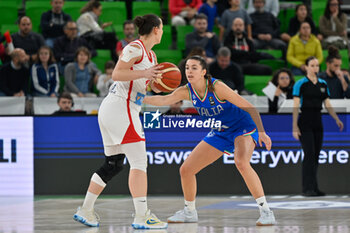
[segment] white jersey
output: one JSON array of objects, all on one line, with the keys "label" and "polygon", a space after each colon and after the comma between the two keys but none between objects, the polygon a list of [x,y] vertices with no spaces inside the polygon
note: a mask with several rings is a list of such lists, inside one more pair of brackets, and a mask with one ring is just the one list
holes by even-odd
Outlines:
[{"label": "white jersey", "polygon": [[[110,86],[109,92],[114,95],[127,99],[129,101],[133,102],[138,105],[141,105],[146,93],[146,87],[149,81],[148,79],[144,78],[134,80],[130,81],[116,81]],[[133,70],[145,70],[155,65],[156,65],[156,57],[153,51],[147,52],[143,43],[141,40],[135,40],[127,45],[123,50],[128,50],[129,46],[137,44],[142,50],[142,55],[141,60],[135,63],[131,68]]]}]

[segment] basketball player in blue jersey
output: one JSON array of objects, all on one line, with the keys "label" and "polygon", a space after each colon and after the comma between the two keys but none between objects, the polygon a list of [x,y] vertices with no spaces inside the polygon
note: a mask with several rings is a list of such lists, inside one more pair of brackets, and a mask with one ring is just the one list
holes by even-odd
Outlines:
[{"label": "basketball player in blue jersey", "polygon": [[271,148],[271,140],[265,132],[260,116],[256,108],[223,83],[213,78],[207,73],[208,69],[205,60],[199,56],[192,56],[187,60],[185,71],[187,79],[189,83],[185,86],[181,86],[168,96],[153,96],[145,97],[144,103],[158,106],[169,105],[182,100],[191,100],[201,117],[205,120],[210,118],[214,118],[221,121],[221,127],[211,130],[208,134],[194,149],[182,165],[180,169],[181,180],[185,203],[185,208],[177,212],[172,216],[168,218],[168,222],[186,223],[198,221],[198,216],[195,208],[196,186],[196,174],[204,168],[218,159],[225,153],[230,154],[234,152],[234,158],[236,166],[243,178],[248,188],[252,195],[256,200],[260,211],[260,217],[255,224],[260,226],[275,225],[275,218],[273,212],[269,209],[260,180],[257,174],[250,165],[250,160],[255,147],[258,142],[261,147],[263,142],[269,151]]}]

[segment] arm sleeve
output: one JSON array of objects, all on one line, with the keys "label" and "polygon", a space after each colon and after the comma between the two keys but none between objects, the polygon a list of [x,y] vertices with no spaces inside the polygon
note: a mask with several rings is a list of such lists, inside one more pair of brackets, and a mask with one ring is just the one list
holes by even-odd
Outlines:
[{"label": "arm sleeve", "polygon": [[323,15],[323,17],[322,15],[319,21],[319,27],[321,34],[327,37],[330,36],[338,35],[338,32],[330,30],[332,29],[327,26],[328,25],[330,25],[330,23],[328,19]]},{"label": "arm sleeve", "polygon": [[346,91],[344,91],[344,97],[346,98],[350,98],[350,88],[349,81],[349,77],[344,75],[344,78],[348,85],[348,89],[347,87]]},{"label": "arm sleeve", "polygon": [[300,91],[302,83],[301,81],[300,83],[300,80],[296,82],[293,87],[293,96],[297,97],[301,97],[301,93]]},{"label": "arm sleeve", "polygon": [[80,91],[73,82],[73,78],[75,75],[75,70],[74,63],[69,63],[65,68],[64,72],[65,82],[65,88],[68,92],[72,92],[76,94],[80,92]]},{"label": "arm sleeve", "polygon": [[50,18],[50,14],[49,14],[46,12],[44,12],[41,16],[40,22],[40,26],[43,34],[47,34],[45,33],[50,30],[50,23],[51,19]]},{"label": "arm sleeve", "polygon": [[316,50],[316,57],[318,60],[318,61],[320,65],[323,61],[323,58],[322,47],[320,42],[317,38],[316,40],[317,45]]},{"label": "arm sleeve", "polygon": [[53,89],[52,87],[53,92],[52,90],[50,94],[55,93],[57,94],[59,92],[60,82],[60,78],[57,64],[55,64],[54,67],[55,67],[55,71],[56,85]]},{"label": "arm sleeve", "polygon": [[106,76],[107,75],[103,74],[99,76],[98,79],[97,83],[96,88],[100,91],[104,89],[104,80]]},{"label": "arm sleeve", "polygon": [[169,0],[169,10],[172,15],[173,16],[178,15],[182,10],[183,6],[180,6],[182,5],[177,3],[181,1],[175,0]]},{"label": "arm sleeve", "polygon": [[39,85],[39,79],[37,70],[37,66],[35,65],[33,65],[31,69],[31,74],[33,85],[35,90],[41,93],[46,95],[48,94],[48,90]]},{"label": "arm sleeve", "polygon": [[270,5],[271,8],[268,10],[270,10],[270,14],[271,13],[276,17],[278,17],[279,12],[280,8],[279,4],[279,0],[273,0],[271,4]]},{"label": "arm sleeve", "polygon": [[287,61],[293,65],[294,66],[299,68],[299,67],[303,65],[303,62],[302,62],[297,59],[296,58],[294,54],[295,46],[293,42],[291,41],[290,40],[289,45],[287,51]]}]

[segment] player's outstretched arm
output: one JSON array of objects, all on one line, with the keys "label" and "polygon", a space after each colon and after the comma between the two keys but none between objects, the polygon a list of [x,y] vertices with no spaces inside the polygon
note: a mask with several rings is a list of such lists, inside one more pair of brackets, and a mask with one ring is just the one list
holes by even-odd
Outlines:
[{"label": "player's outstretched arm", "polygon": [[154,96],[146,96],[143,101],[144,103],[156,106],[161,106],[173,104],[178,102],[182,100],[189,100],[189,98],[188,91],[186,86],[182,86],[178,88],[175,91],[168,95],[164,96],[158,96],[160,95]]}]

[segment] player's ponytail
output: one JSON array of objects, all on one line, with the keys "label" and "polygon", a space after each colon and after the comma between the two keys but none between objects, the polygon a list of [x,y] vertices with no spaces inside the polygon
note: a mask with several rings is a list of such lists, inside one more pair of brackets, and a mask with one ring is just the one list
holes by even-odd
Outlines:
[{"label": "player's ponytail", "polygon": [[208,66],[205,60],[202,56],[196,55],[194,56],[192,56],[187,59],[188,60],[195,60],[199,61],[202,68],[206,70],[206,74],[204,76],[205,79],[207,79],[209,84],[208,85],[208,91],[213,92],[214,92],[214,86],[212,82],[211,75],[210,76]]}]

